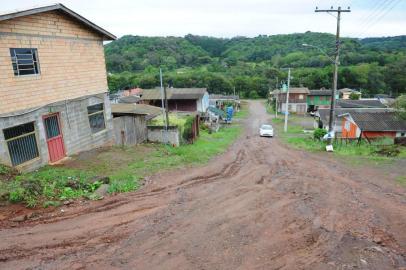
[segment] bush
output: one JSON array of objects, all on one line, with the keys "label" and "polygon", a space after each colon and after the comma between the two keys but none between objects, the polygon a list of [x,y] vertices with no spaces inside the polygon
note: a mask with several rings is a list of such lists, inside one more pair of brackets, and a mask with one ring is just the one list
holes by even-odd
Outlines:
[{"label": "bush", "polygon": [[192,127],[195,117],[193,116],[188,116],[183,127],[183,130],[182,137],[185,141],[189,141],[192,136]]},{"label": "bush", "polygon": [[324,136],[328,133],[327,132],[326,130],[321,128],[317,128],[316,130],[315,128],[314,135],[314,139],[319,140],[321,140],[323,137]]},{"label": "bush", "polygon": [[249,92],[248,97],[251,99],[256,99],[260,98],[259,93],[258,95],[257,91],[253,90]]}]

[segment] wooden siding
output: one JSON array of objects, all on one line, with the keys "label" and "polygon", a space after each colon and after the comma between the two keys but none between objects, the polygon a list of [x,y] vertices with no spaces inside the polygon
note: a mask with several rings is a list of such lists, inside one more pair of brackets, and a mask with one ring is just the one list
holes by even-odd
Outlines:
[{"label": "wooden siding", "polygon": [[379,138],[386,137],[395,138],[396,136],[396,132],[386,132],[382,131],[377,132],[371,131],[366,131],[362,133],[362,137],[365,138],[373,139],[374,138]]},{"label": "wooden siding", "polygon": [[138,144],[143,142],[147,140],[147,128],[146,123],[145,116],[142,115],[138,116],[125,116],[117,117],[113,118],[114,131],[115,145],[127,145],[129,146]]},{"label": "wooden siding", "polygon": [[[0,97],[0,114],[43,106],[50,103],[83,96],[107,92],[107,85],[104,52],[102,37],[74,20],[56,11],[52,11],[39,14],[17,18],[0,22]],[[40,75],[14,76],[9,48],[37,48],[40,68]]]}]

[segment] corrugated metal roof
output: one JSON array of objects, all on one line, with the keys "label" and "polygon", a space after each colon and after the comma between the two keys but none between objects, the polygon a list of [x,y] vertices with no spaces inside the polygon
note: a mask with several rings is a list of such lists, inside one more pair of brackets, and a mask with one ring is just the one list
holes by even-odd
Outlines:
[{"label": "corrugated metal roof", "polygon": [[379,99],[373,100],[366,99],[354,100],[345,100],[339,99],[341,100],[337,100],[336,105],[337,107],[346,108],[384,108],[387,107],[378,100]]},{"label": "corrugated metal roof", "polygon": [[117,37],[90,21],[61,4],[57,3],[52,5],[40,6],[22,10],[17,10],[10,12],[0,14],[0,21],[9,20],[15,18],[32,15],[45,12],[54,11],[60,11],[74,19],[80,22],[96,32],[100,33],[104,38],[104,40],[115,40]]},{"label": "corrugated metal roof", "polygon": [[[292,86],[289,90],[289,93],[294,94],[309,94],[310,92],[308,88],[304,87],[293,87],[292,89]],[[276,90],[275,89],[274,94],[279,94],[279,93],[283,94],[287,92],[286,91]]]},{"label": "corrugated metal roof", "polygon": [[[391,112],[395,111],[391,108],[335,108],[335,116],[337,117],[341,115],[343,115],[347,113],[352,113],[356,112],[363,113],[367,112],[371,113],[376,112]],[[320,118],[320,119],[324,124],[328,124],[329,120],[330,108],[325,108],[327,109],[318,109],[317,113]]]},{"label": "corrugated metal roof", "polygon": [[[167,88],[166,90],[167,94],[167,98],[168,100],[175,99],[198,99],[204,96],[208,89],[204,88]],[[162,98],[161,91],[158,87],[154,89],[144,89],[141,98],[143,100],[159,100]]]},{"label": "corrugated metal roof", "polygon": [[116,114],[127,114],[142,115],[146,115],[155,116],[161,114],[162,110],[160,107],[153,106],[144,104],[111,104],[111,110],[113,115]]},{"label": "corrugated metal roof", "polygon": [[332,92],[331,90],[309,90],[309,96],[331,96]]},{"label": "corrugated metal roof", "polygon": [[369,112],[365,113],[355,112],[350,113],[351,117],[357,125],[362,131],[406,131],[406,120],[401,119],[395,112]]},{"label": "corrugated metal roof", "polygon": [[128,96],[120,97],[118,101],[120,103],[136,103],[140,101],[140,97],[138,96],[137,96],[131,95],[133,96]]}]

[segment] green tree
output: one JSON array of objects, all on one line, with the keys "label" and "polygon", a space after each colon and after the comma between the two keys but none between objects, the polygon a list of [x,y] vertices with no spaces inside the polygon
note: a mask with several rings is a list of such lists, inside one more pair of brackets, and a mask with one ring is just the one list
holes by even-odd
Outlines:
[{"label": "green tree", "polygon": [[406,95],[402,95],[398,97],[395,102],[395,107],[396,111],[401,118],[406,120]]}]

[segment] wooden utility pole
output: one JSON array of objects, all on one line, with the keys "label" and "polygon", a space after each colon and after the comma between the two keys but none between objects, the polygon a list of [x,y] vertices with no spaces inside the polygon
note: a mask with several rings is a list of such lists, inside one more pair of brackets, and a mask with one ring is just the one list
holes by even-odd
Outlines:
[{"label": "wooden utility pole", "polygon": [[329,120],[328,141],[328,145],[332,145],[332,136],[334,131],[335,115],[335,99],[337,90],[338,74],[339,59],[340,45],[340,29],[341,13],[344,12],[351,12],[350,8],[348,6],[348,9],[344,10],[339,7],[335,9],[334,10],[332,6],[331,9],[324,10],[320,10],[316,7],[315,13],[316,12],[338,13],[337,14],[337,20],[336,41],[336,45],[334,65],[335,66],[334,70],[333,85],[331,100],[331,104]]}]

